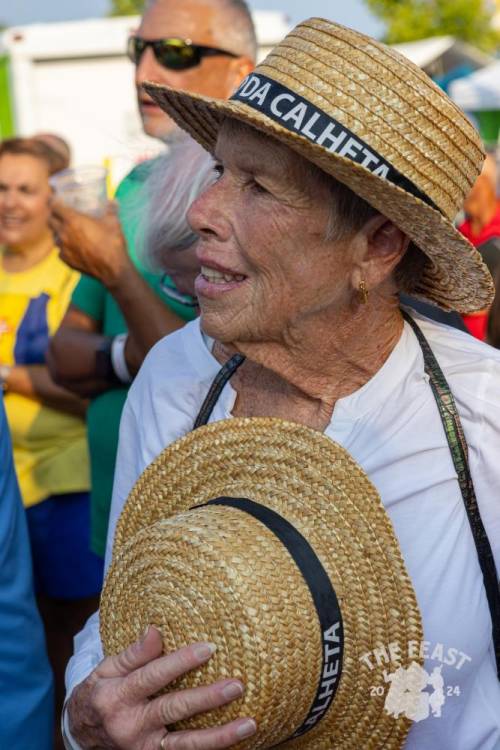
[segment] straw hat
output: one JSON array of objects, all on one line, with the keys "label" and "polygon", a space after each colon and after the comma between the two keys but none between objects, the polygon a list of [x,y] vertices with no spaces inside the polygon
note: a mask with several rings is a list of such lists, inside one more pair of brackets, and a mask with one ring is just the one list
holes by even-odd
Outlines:
[{"label": "straw hat", "polygon": [[427,256],[428,262],[414,294],[445,308],[467,313],[490,305],[494,292],[492,280],[477,251],[453,226],[453,221],[481,168],[484,154],[479,136],[465,116],[422,70],[395,51],[362,34],[326,20],[314,18],[300,24],[280,43],[244,82],[228,102],[147,83],[144,89],[176,122],[210,152],[214,150],[219,127],[226,116],[236,118],[281,141],[343,183],[399,226]]},{"label": "straw hat", "polygon": [[243,698],[228,706],[181,723],[176,728],[200,728],[250,715],[258,722],[258,734],[238,746],[244,748],[269,748],[284,742],[283,748],[371,750],[401,748],[411,723],[402,715],[397,719],[384,710],[384,694],[389,688],[382,671],[394,672],[398,665],[384,663],[368,668],[366,655],[378,647],[399,644],[402,668],[411,664],[409,644],[422,642],[420,613],[393,529],[375,488],[347,452],[322,434],[305,427],[275,419],[231,419],[204,426],[169,446],[144,472],[130,494],[117,526],[113,558],[101,599],[101,635],[106,655],[117,653],[138,638],[148,624],[157,625],[163,636],[165,653],[201,639],[217,643],[217,653],[206,665],[174,684],[176,688],[190,687],[229,677],[240,678],[247,688]]}]

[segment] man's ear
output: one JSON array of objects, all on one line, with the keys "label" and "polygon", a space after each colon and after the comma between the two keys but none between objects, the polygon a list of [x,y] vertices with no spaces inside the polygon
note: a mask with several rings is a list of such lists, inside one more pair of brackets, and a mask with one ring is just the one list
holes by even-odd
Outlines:
[{"label": "man's ear", "polygon": [[359,234],[360,241],[357,249],[352,281],[353,288],[358,289],[361,281],[365,282],[369,289],[374,288],[387,279],[401,260],[407,250],[410,240],[393,222],[381,215],[377,215],[368,221]]}]

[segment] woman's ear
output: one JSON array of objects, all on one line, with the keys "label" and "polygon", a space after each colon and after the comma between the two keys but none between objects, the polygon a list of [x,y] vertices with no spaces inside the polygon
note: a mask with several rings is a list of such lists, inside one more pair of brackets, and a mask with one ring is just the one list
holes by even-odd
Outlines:
[{"label": "woman's ear", "polygon": [[381,215],[377,215],[368,221],[360,232],[361,238],[352,280],[353,288],[357,289],[363,280],[370,290],[377,286],[389,277],[404,255],[408,247],[410,240],[393,222]]}]

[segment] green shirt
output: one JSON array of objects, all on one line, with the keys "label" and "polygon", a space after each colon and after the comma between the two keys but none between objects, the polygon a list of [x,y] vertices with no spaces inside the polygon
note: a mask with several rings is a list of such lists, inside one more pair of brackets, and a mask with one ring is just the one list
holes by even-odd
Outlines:
[{"label": "green shirt", "polygon": [[[91,400],[87,415],[88,438],[91,466],[91,548],[97,554],[104,557],[109,511],[110,507],[121,414],[128,392],[128,387],[112,388]],[[194,318],[197,314],[195,309],[162,295],[160,287],[161,277],[143,268],[137,257],[140,221],[146,202],[146,193],[144,185],[153,164],[152,160],[137,166],[126,176],[117,189],[116,198],[119,204],[119,214],[130,257],[145,280],[177,315],[186,321]],[[119,307],[112,296],[100,282],[88,276],[82,276],[72,296],[72,304],[99,323],[100,331],[108,337],[127,332],[127,325]]]}]

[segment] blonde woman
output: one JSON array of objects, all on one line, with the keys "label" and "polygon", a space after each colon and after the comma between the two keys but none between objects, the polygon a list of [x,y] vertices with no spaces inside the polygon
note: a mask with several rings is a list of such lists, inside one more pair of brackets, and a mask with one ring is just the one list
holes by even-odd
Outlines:
[{"label": "blonde woman", "polygon": [[5,395],[5,406],[12,437],[15,466],[26,511],[33,559],[35,586],[40,610],[45,624],[49,655],[56,676],[56,709],[62,705],[64,667],[71,653],[73,637],[97,603],[102,581],[102,562],[89,551],[89,471],[84,416],[86,405],[84,400],[57,386],[50,376],[45,360],[49,339],[64,315],[79,275],[61,261],[49,225],[51,189],[48,182],[51,160],[47,147],[33,139],[16,138],[0,143],[0,379]]}]

